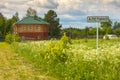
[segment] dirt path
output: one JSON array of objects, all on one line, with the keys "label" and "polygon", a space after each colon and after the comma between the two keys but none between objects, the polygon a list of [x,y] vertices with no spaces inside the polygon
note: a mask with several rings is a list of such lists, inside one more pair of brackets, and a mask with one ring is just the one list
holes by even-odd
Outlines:
[{"label": "dirt path", "polygon": [[34,66],[24,60],[24,58],[23,58],[18,55],[14,53],[10,47],[11,46],[7,44],[2,42],[2,44],[0,41],[0,80],[55,80],[55,79],[49,76],[47,76],[49,75],[45,73],[41,73],[41,70],[36,69]]}]

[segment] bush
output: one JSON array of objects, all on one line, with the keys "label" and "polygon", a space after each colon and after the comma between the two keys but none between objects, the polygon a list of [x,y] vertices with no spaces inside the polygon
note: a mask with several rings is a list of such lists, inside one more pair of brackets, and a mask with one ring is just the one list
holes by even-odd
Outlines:
[{"label": "bush", "polygon": [[60,40],[60,41],[55,44],[52,43],[48,44],[48,48],[46,49],[46,53],[48,53],[47,57],[49,54],[51,61],[52,59],[53,64],[55,62],[56,63],[57,62],[61,63],[65,63],[68,57],[67,53],[66,55],[66,50],[69,49],[70,45],[69,45],[71,42],[71,40],[67,37],[65,33],[64,34]]},{"label": "bush", "polygon": [[21,40],[19,36],[15,34],[10,34],[10,33],[5,36],[5,41],[10,44],[13,42],[20,42]]},{"label": "bush", "polygon": [[105,35],[105,40],[109,40],[108,34]]},{"label": "bush", "polygon": [[86,37],[84,40],[87,44],[88,40]]},{"label": "bush", "polygon": [[60,40],[60,43],[63,44],[64,47],[67,47],[68,44],[71,44],[71,39],[65,35],[67,34],[65,32],[64,34]]}]

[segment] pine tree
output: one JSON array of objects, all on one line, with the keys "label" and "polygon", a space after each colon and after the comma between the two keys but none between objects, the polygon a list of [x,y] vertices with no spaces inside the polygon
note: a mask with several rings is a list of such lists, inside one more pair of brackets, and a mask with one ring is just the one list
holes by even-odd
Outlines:
[{"label": "pine tree", "polygon": [[43,19],[49,23],[49,35],[51,38],[56,37],[57,38],[59,36],[60,32],[61,28],[60,30],[61,26],[59,22],[59,18],[57,17],[57,13],[55,11],[51,10],[50,9],[47,13],[46,15],[45,13],[45,18]]},{"label": "pine tree", "polygon": [[36,10],[31,8],[30,6],[27,10],[26,16],[37,16],[37,11]]}]

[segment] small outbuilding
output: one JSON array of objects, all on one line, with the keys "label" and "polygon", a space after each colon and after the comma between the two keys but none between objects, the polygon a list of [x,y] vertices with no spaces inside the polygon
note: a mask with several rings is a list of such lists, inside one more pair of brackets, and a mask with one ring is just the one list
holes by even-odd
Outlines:
[{"label": "small outbuilding", "polygon": [[14,24],[13,29],[14,34],[18,34],[21,38],[21,39],[34,40],[43,40],[48,39],[48,31],[49,33],[48,23],[44,21],[40,18],[31,16],[27,16],[29,17],[26,17],[19,21]]}]

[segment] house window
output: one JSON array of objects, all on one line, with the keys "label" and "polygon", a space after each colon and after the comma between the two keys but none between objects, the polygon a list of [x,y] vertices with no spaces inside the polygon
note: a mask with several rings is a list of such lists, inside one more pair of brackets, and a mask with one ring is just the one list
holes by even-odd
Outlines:
[{"label": "house window", "polygon": [[22,30],[26,30],[26,26],[22,26]]},{"label": "house window", "polygon": [[39,30],[41,28],[38,26],[36,26],[36,30]]},{"label": "house window", "polygon": [[32,30],[33,28],[34,27],[30,26],[29,29]]}]

